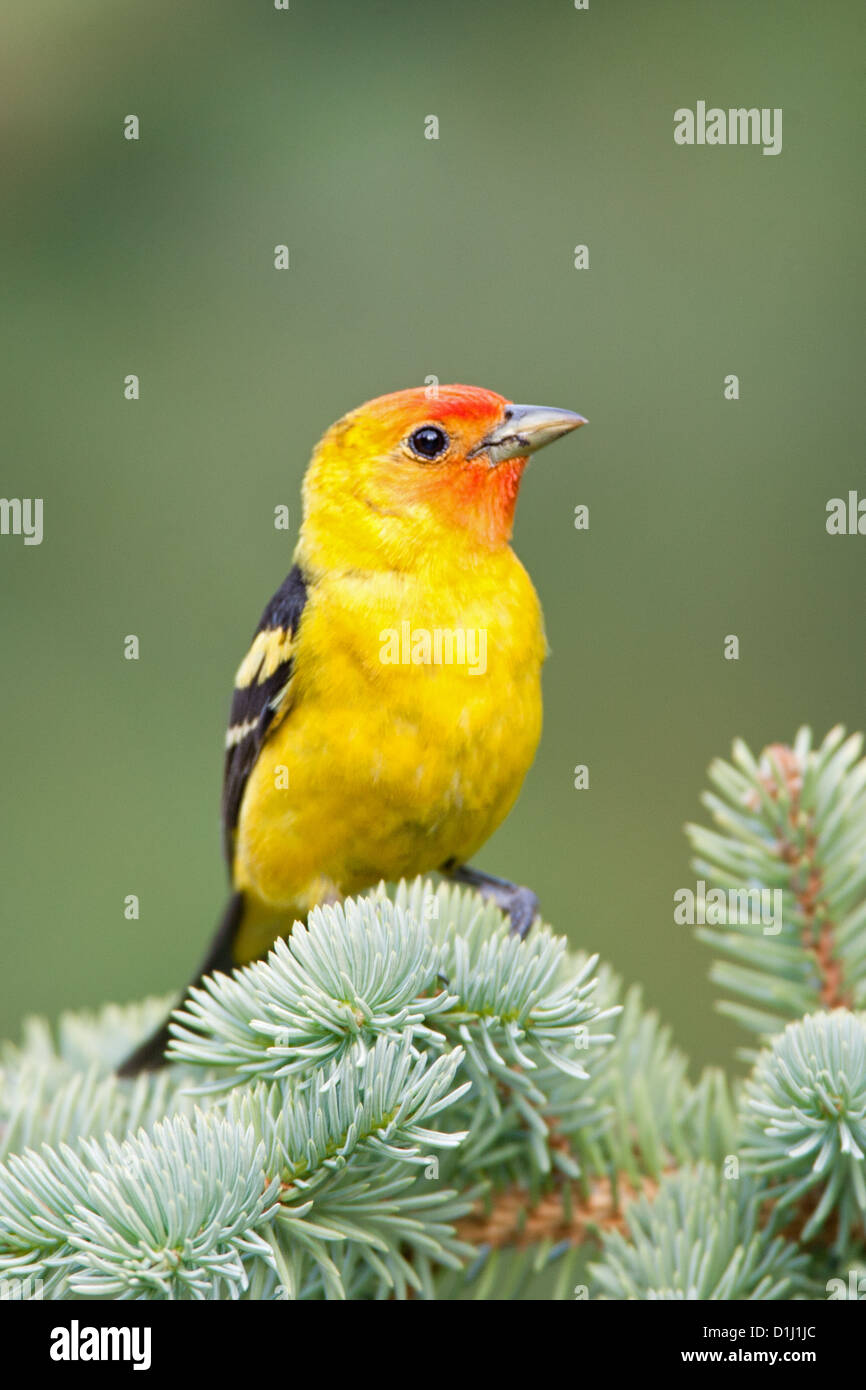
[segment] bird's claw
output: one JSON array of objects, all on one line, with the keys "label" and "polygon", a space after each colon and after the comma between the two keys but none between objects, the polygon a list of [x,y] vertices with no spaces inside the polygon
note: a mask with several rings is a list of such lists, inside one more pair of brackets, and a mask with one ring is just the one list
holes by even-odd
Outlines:
[{"label": "bird's claw", "polygon": [[539,901],[537,895],[530,889],[523,887],[515,887],[508,896],[509,900],[502,904],[510,919],[510,934],[518,936],[521,940],[525,939],[534,921],[539,915]]}]

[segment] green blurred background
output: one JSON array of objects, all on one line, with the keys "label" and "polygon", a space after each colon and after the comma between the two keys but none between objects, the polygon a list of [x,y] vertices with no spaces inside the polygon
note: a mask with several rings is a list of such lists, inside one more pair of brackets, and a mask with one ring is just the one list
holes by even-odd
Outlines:
[{"label": "green blurred background", "polygon": [[[825,502],[866,483],[862,462],[862,172],[859,147],[860,3],[592,3],[581,13],[568,0],[407,3],[252,3],[29,0],[7,8],[3,22],[3,495],[45,498],[44,544],[0,537],[3,638],[0,1033],[16,1033],[21,1017],[179,987],[199,957],[225,895],[218,829],[223,734],[232,676],[264,603],[286,574],[299,516],[298,487],[313,442],[334,418],[368,397],[436,376],[586,413],[591,426],[534,463],[521,495],[515,544],[542,596],[550,638],[544,742],[516,809],[478,862],[536,887],[549,920],[645,987],[695,1061],[730,1061],[739,1037],[713,1010],[707,951],[671,919],[674,888],[695,883],[681,824],[697,815],[706,764],[739,734],[755,746],[791,737],[799,723],[864,725],[864,538],[826,536]],[[784,108],[784,149],[675,147],[673,110],[696,104]],[[292,534],[273,529],[276,504],[290,504]],[[141,401],[123,401],[123,377],[140,374]],[[591,506],[591,531],[573,530],[574,504]],[[141,637],[140,662],[121,659],[125,634]],[[741,637],[740,662],[722,660],[726,633]],[[574,764],[590,765],[590,791],[572,789]],[[139,143],[121,138],[126,113],[141,118]],[[290,245],[291,270],[273,270],[273,246]],[[590,270],[573,270],[574,244],[590,245]],[[723,400],[723,377],[740,375],[741,400]],[[141,920],[123,919],[127,893],[140,895]],[[439,142],[423,139],[425,115],[439,116]]]}]

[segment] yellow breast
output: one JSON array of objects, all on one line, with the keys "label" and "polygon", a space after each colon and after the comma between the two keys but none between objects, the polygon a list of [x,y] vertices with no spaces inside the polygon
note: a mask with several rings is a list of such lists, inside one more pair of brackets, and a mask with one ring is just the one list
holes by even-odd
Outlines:
[{"label": "yellow breast", "polygon": [[540,606],[528,576],[510,548],[485,558],[485,568],[430,584],[428,576],[390,572],[360,575],[329,573],[311,583],[296,645],[291,711],[266,742],[249,779],[238,824],[235,881],[267,903],[306,907],[332,892],[354,893],[377,881],[434,870],[450,859],[466,860],[479,848],[509,811],[533,757],[541,731],[540,672],[545,646]]}]

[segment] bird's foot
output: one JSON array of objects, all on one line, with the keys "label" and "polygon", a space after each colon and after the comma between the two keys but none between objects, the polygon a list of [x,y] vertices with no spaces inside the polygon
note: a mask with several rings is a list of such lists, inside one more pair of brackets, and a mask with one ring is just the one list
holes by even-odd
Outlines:
[{"label": "bird's foot", "polygon": [[525,938],[539,913],[539,899],[531,889],[462,865],[457,865],[452,862],[442,867],[442,872],[454,881],[476,888],[481,895],[493,902],[510,917],[510,931],[521,939]]}]

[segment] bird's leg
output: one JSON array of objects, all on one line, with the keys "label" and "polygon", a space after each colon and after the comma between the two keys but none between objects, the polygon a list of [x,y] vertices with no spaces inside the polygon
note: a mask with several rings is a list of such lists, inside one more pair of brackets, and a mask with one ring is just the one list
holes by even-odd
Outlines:
[{"label": "bird's leg", "polygon": [[534,920],[539,914],[539,902],[535,893],[530,889],[457,863],[453,859],[443,866],[441,872],[455,882],[462,883],[477,889],[482,896],[489,899],[509,915],[511,922],[511,932],[522,939],[526,937]]}]

